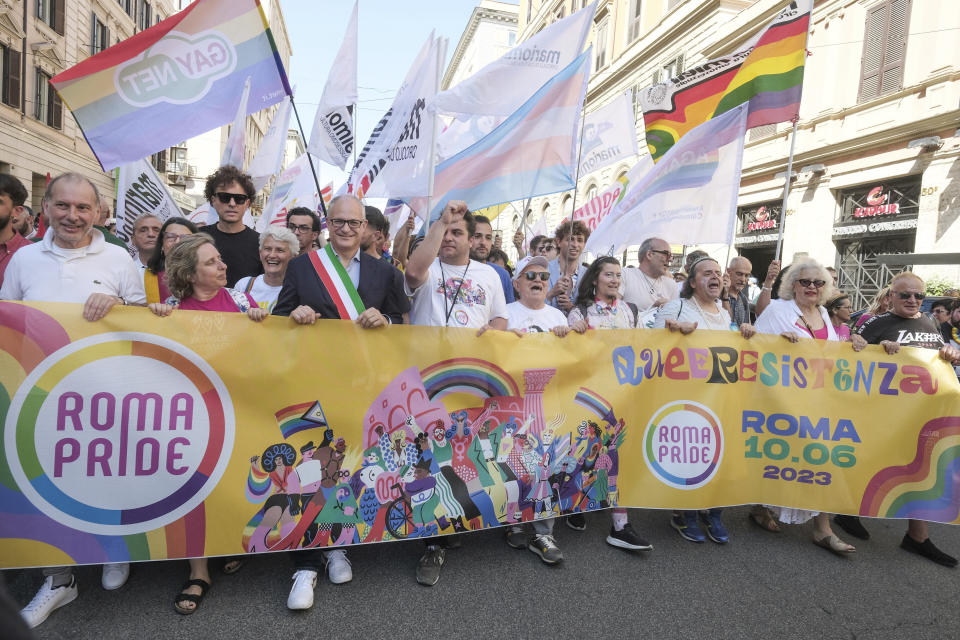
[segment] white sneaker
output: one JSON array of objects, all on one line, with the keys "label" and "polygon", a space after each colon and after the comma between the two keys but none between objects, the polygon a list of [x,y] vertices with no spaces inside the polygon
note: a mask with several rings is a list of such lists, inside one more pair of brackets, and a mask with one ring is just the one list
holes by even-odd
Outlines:
[{"label": "white sneaker", "polygon": [[292,610],[306,610],[312,608],[314,601],[314,590],[317,580],[317,572],[312,570],[297,570],[292,577],[294,583],[288,596],[287,607]]},{"label": "white sneaker", "polygon": [[118,589],[124,585],[128,579],[130,572],[130,567],[129,563],[109,563],[103,565],[102,576],[102,587],[106,590],[113,590]]},{"label": "white sneaker", "polygon": [[48,576],[31,602],[21,610],[21,615],[28,626],[33,629],[44,622],[53,611],[75,600],[78,594],[76,578],[72,576],[70,584],[55,588],[53,586],[53,576]]},{"label": "white sneaker", "polygon": [[336,584],[342,584],[352,581],[352,568],[344,550],[336,549],[335,550],[325,551],[324,556],[326,563],[327,574],[331,583]]}]

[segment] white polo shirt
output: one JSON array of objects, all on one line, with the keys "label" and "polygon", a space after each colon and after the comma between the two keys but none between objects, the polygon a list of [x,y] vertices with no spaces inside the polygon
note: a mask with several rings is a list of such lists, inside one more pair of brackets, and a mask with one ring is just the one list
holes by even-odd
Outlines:
[{"label": "white polo shirt", "polygon": [[143,278],[129,254],[120,247],[107,243],[99,230],[91,229],[91,244],[77,249],[66,249],[53,244],[53,232],[50,228],[41,241],[18,250],[10,260],[0,292],[0,299],[30,301],[85,303],[92,293],[103,293],[123,298],[129,304],[146,304]]}]

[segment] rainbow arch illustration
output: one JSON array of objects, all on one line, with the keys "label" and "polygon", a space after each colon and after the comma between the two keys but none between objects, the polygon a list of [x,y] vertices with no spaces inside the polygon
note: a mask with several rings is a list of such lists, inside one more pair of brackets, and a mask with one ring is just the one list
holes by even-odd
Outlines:
[{"label": "rainbow arch illustration", "polygon": [[944,417],[929,421],[919,432],[917,450],[914,458],[908,465],[885,468],[873,476],[865,489],[859,513],[865,516],[887,518],[910,518],[942,522],[956,522],[960,517],[960,417]]},{"label": "rainbow arch illustration", "polygon": [[437,400],[453,393],[465,393],[481,398],[520,396],[520,391],[514,379],[501,368],[486,361],[474,358],[454,358],[439,362],[421,370],[421,377],[428,396],[431,400]]}]

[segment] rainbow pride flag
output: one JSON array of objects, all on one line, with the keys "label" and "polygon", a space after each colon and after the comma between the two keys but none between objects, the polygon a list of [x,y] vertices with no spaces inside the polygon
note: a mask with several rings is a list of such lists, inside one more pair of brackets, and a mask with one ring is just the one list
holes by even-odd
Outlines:
[{"label": "rainbow pride flag", "polygon": [[55,76],[51,82],[75,118],[104,171],[140,159],[179,142],[232,121],[247,77],[251,78],[248,114],[278,103],[291,92],[281,60],[259,0],[197,0],[181,12],[85,60]]},{"label": "rainbow pride flag", "polygon": [[698,125],[743,103],[748,103],[747,128],[791,120],[798,116],[802,88],[807,36],[813,0],[794,0],[757,36],[746,46],[731,55],[706,62],[664,82],[655,84],[639,92],[640,103],[643,109],[647,144],[655,162],[685,134]]},{"label": "rainbow pride flag", "polygon": [[319,401],[292,405],[279,410],[274,415],[284,440],[299,432],[310,429],[329,426]]}]

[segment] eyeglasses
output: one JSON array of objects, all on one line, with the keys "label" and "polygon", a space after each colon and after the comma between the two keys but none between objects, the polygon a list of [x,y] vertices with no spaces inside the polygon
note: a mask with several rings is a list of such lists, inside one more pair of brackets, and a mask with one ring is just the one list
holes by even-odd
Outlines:
[{"label": "eyeglasses", "polygon": [[231,199],[238,205],[243,205],[250,198],[244,194],[236,194],[224,192],[216,192],[216,196],[222,204],[226,204],[230,203]]},{"label": "eyeglasses", "polygon": [[313,227],[310,225],[302,225],[288,224],[287,228],[295,233],[299,232],[300,233],[307,233],[313,231]]},{"label": "eyeglasses", "polygon": [[672,253],[670,251],[666,250],[649,250],[649,252],[650,252],[662,255],[665,257],[670,258],[672,257]]},{"label": "eyeglasses", "polygon": [[163,236],[164,240],[171,240],[176,241],[193,234],[180,234],[173,232],[164,232]]},{"label": "eyeglasses", "polygon": [[556,249],[555,245],[550,244],[548,245],[540,245],[538,248],[538,253],[542,254],[547,253]]},{"label": "eyeglasses", "polygon": [[917,292],[895,292],[899,299],[904,300],[909,300],[912,296],[915,300],[920,301],[925,300],[925,294]]},{"label": "eyeglasses", "polygon": [[822,288],[826,283],[824,280],[798,279],[797,281],[802,287],[806,288],[812,286],[818,289]]},{"label": "eyeglasses", "polygon": [[359,228],[364,221],[365,220],[349,219],[337,219],[329,218],[328,222],[332,228],[341,229],[347,224],[351,230],[355,230]]},{"label": "eyeglasses", "polygon": [[538,277],[541,281],[545,282],[549,281],[550,277],[549,272],[524,272],[522,275],[529,281],[535,281]]}]

